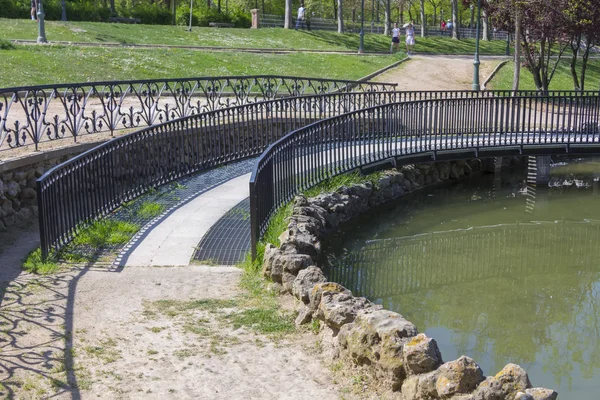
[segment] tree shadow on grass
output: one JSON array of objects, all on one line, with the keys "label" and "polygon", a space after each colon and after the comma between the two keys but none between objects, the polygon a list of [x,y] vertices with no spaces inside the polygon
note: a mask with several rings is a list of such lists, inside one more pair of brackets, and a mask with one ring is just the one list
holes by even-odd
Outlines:
[{"label": "tree shadow on grass", "polygon": [[[303,33],[330,45],[343,46],[349,51],[358,50],[359,42],[359,34],[344,34],[342,35],[334,32],[324,31],[300,31]],[[380,52],[389,52],[389,45],[385,36],[381,35],[382,39],[376,39],[376,35],[369,35],[365,37],[364,47],[365,51]]]}]

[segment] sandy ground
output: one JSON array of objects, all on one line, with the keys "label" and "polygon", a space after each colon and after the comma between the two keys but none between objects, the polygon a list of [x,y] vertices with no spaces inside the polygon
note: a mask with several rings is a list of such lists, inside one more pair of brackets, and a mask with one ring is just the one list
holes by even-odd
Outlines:
[{"label": "sandy ground", "polygon": [[[10,240],[0,240],[0,398],[35,399],[308,399],[373,398],[373,393],[363,392],[365,377],[351,371],[340,376],[340,367],[324,354],[321,339],[308,330],[282,336],[275,336],[256,333],[251,326],[237,326],[231,319],[245,308],[245,294],[239,285],[241,271],[233,267],[196,266],[184,267],[129,267],[121,269],[99,265],[68,267],[53,276],[43,277],[22,273],[19,265],[27,253],[38,246],[38,234],[34,226],[17,232]],[[413,60],[381,76],[380,81],[398,81],[400,90],[439,89],[469,89],[473,63],[468,59],[416,56]],[[494,67],[496,62],[482,62],[483,76]]]},{"label": "sandy ground", "polygon": [[[1,315],[0,358],[0,398],[35,399],[49,398],[66,399],[254,399],[339,399],[341,387],[333,383],[334,378],[326,362],[315,349],[318,344],[317,336],[307,331],[276,337],[255,333],[248,327],[236,327],[228,318],[239,312],[243,293],[239,287],[240,270],[234,267],[197,266],[185,267],[150,267],[117,269],[95,266],[91,267],[72,267],[51,277],[39,277],[28,274],[4,274]],[[208,307],[193,305],[202,300],[208,300]],[[3,271],[7,272],[6,257],[1,257]]]},{"label": "sandy ground", "polygon": [[[375,80],[381,82],[398,83],[397,90],[471,90],[473,78],[473,58],[465,56],[426,56],[417,54],[397,68],[392,69],[379,76]],[[491,73],[500,60],[496,58],[492,59],[482,59],[480,66],[480,84],[482,85],[485,80]]]}]

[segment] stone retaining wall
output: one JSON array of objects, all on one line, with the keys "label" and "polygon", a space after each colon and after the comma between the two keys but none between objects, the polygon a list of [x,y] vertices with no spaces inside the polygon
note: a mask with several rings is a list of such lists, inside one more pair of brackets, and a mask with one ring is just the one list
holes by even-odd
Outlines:
[{"label": "stone retaining wall", "polygon": [[38,213],[36,186],[36,180],[44,174],[47,170],[96,145],[92,143],[42,153],[38,153],[31,156],[0,163],[0,231],[9,230],[13,227],[35,219]]},{"label": "stone retaining wall", "polygon": [[461,177],[485,169],[480,160],[470,160],[411,166],[384,172],[375,185],[368,183],[339,188],[336,192],[322,194],[314,198],[296,197],[287,230],[279,237],[280,247],[266,246],[263,262],[263,275],[271,279],[281,292],[293,294],[303,305],[296,322],[299,326],[317,318],[328,327],[342,359],[371,368],[382,383],[395,392],[401,391],[404,400],[429,399],[479,400],[522,399],[548,400],[557,398],[557,393],[549,389],[533,388],[524,369],[514,364],[508,364],[496,376],[485,377],[481,369],[470,357],[462,356],[456,360],[444,363],[435,340],[419,333],[415,325],[397,313],[386,310],[363,297],[356,297],[347,289],[335,282],[329,282],[315,262],[321,254],[321,240],[344,223],[371,209],[427,185]]}]

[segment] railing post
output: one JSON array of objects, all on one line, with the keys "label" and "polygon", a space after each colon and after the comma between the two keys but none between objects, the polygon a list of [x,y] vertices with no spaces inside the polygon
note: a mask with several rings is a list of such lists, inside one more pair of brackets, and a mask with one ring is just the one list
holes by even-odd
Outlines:
[{"label": "railing post", "polygon": [[251,251],[252,261],[255,261],[257,256],[257,248],[260,232],[260,228],[258,223],[258,219],[257,196],[255,188],[255,183],[251,180],[249,184],[250,210],[251,236]]},{"label": "railing post", "polygon": [[38,179],[36,182],[36,190],[38,206],[38,216],[40,236],[40,246],[41,250],[42,260],[46,260],[49,254],[48,247],[45,225],[45,203],[43,197],[42,185],[42,181]]}]

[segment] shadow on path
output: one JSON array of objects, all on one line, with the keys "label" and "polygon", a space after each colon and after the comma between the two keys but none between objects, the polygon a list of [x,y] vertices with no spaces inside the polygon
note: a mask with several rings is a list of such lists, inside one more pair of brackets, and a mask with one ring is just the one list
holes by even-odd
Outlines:
[{"label": "shadow on path", "polygon": [[109,272],[119,272],[120,269],[99,268],[88,265],[68,267],[51,276],[40,276],[21,271],[21,265],[27,254],[39,246],[39,233],[36,224],[25,228],[15,229],[10,232],[14,240],[4,234],[0,236],[1,243],[0,256],[0,397],[8,399],[25,397],[36,398],[60,398],[81,399],[73,348],[73,327],[75,296],[80,279],[89,271],[98,269]]}]

